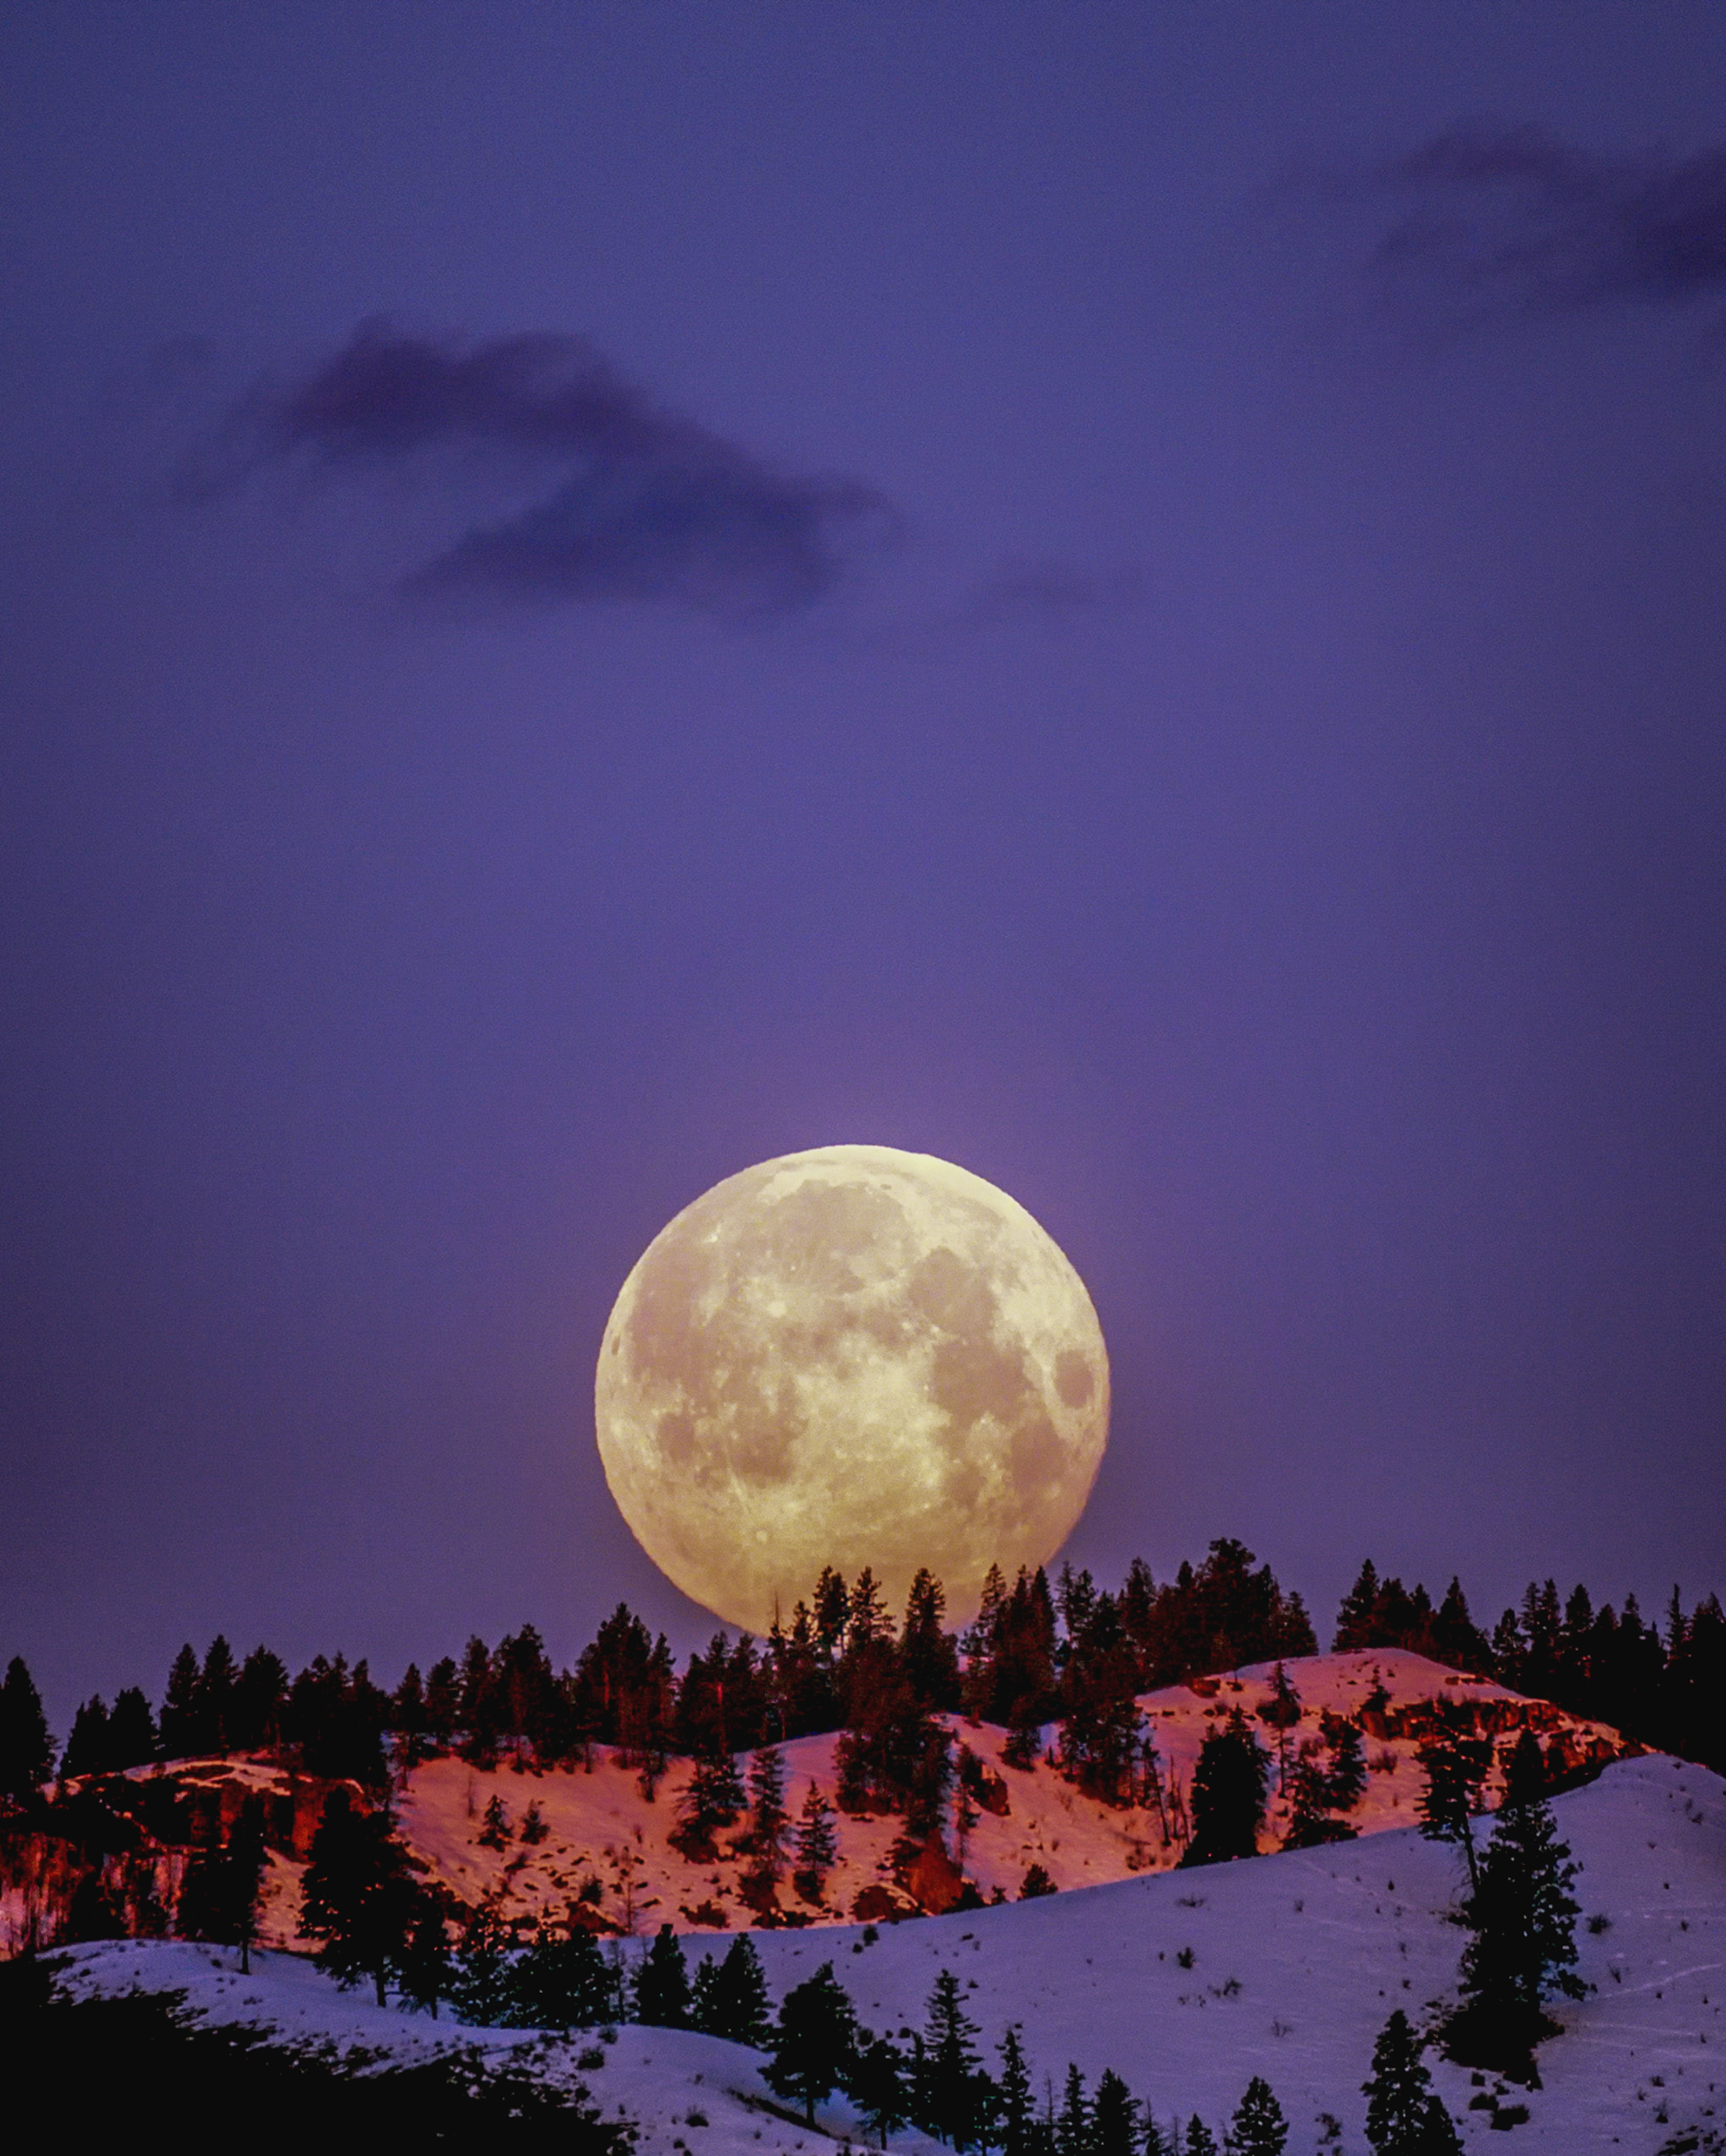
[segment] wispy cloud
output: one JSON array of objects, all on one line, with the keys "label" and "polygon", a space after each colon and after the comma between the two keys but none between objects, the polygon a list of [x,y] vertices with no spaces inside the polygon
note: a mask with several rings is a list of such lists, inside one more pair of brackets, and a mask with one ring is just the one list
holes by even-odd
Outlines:
[{"label": "wispy cloud", "polygon": [[1592,156],[1533,127],[1495,128],[1476,125],[1455,126],[1373,172],[1371,188],[1403,208],[1377,251],[1375,270],[1398,290],[1420,290],[1473,314],[1575,311],[1618,302],[1676,309],[1726,294],[1726,150],[1715,149],[1684,160],[1657,156],[1617,159]]},{"label": "wispy cloud", "polygon": [[882,495],[857,480],[789,475],[658,403],[584,343],[565,336],[525,335],[460,345],[370,323],[300,381],[255,392],[231,416],[219,456],[205,459],[187,480],[193,492],[219,491],[269,466],[294,465],[352,477],[400,473],[452,459],[487,467],[515,495],[407,571],[400,587],[410,596],[566,602],[655,600],[732,615],[770,615],[802,608],[835,591],[866,556],[897,536],[899,518]]}]

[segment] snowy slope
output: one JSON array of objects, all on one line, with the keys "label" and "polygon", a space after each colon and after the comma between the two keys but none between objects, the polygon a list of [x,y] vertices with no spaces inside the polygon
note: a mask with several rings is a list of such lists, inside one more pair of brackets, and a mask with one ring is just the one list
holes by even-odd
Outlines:
[{"label": "snowy slope", "polygon": [[[1417,2017],[1451,1990],[1462,1935],[1446,1917],[1459,1882],[1455,1853],[1392,1829],[1359,1842],[1171,1876],[1148,1876],[1046,1899],[882,1928],[871,1943],[860,1928],[758,1935],[775,1995],[830,1958],[866,2022],[879,2030],[921,2025],[933,1975],[952,1967],[989,2047],[1009,2020],[1022,2023],[1036,2072],[1058,2077],[1071,2058],[1092,2077],[1111,2065],[1164,2116],[1196,2110],[1220,2124],[1256,2072],[1270,2080],[1291,2120],[1290,2156],[1320,2148],[1325,2112],[1342,2121],[1343,2148],[1360,2151],[1364,2080],[1375,2032],[1396,2004]],[[1567,2032],[1543,2048],[1541,2090],[1508,2092],[1532,2112],[1512,2146],[1526,2152],[1654,2151],[1684,2126],[1718,2129],[1726,2119],[1726,1783],[1699,1768],[1653,1754],[1609,1767],[1596,1784],[1554,1800],[1560,1828],[1583,1866],[1578,1898],[1610,1928],[1578,1934],[1592,1995],[1557,2010]],[[695,2036],[626,2027],[590,2082],[595,2094],[644,2119],[644,2151],[793,2152],[810,2137],[750,2105],[763,2095],[753,2054]],[[342,1994],[301,1960],[268,1956],[249,1984],[229,1975],[232,1955],[172,1943],[127,1943],[74,1950],[83,1983],[183,1986],[213,2010],[356,2041],[424,2044],[450,2032]],[[1472,2148],[1499,2148],[1467,2073],[1440,2063],[1434,2072]],[[845,2106],[823,2114],[835,2136],[855,2131]],[[493,2046],[521,2040],[485,2030],[474,2039]],[[708,2127],[686,2124],[690,2107],[705,2111]]]},{"label": "snowy slope", "polygon": [[[695,2033],[623,2025],[609,2044],[591,2035],[542,2037],[514,2030],[470,2029],[375,2005],[367,1990],[342,1991],[303,1956],[254,1953],[250,1976],[240,1975],[237,1952],[188,1943],[152,1941],[69,1948],[56,1962],[65,1988],[74,1994],[114,1993],[132,1989],[180,1993],[188,2009],[213,2022],[267,2025],[285,2042],[328,2042],[404,2064],[452,2046],[472,2045],[496,2056],[523,2051],[539,2056],[547,2077],[561,2086],[582,2086],[609,2113],[625,2112],[640,2124],[642,2156],[660,2156],[680,2143],[701,2156],[786,2156],[822,2138],[787,2124],[759,2076],[759,2054]],[[690,2112],[703,2113],[706,2123],[691,2125]],[[914,2138],[902,2144],[911,2150],[924,2146]]]},{"label": "snowy slope", "polygon": [[[1195,2110],[1220,2122],[1255,2072],[1269,2079],[1294,2125],[1292,2151],[1314,2147],[1321,2112],[1342,2119],[1347,2147],[1360,2148],[1363,2081],[1375,2033],[1396,2005],[1418,2017],[1451,1991],[1462,1935],[1446,1917],[1459,1884],[1455,1854],[1403,1830],[1352,1844],[1108,1886],[1090,1892],[896,1927],[858,1953],[848,1935],[764,1934],[758,1943],[776,1992],[831,1955],[866,2020],[881,2028],[918,2022],[936,1971],[948,1965],[966,1982],[970,2011],[991,2041],[1008,2020],[1020,2020],[1039,2071],[1057,2076],[1071,2058],[1092,2077],[1111,2065],[1162,2114]],[[1578,1934],[1591,1997],[1556,2010],[1568,2033],[1543,2050],[1544,2088],[1526,2097],[1533,2115],[1514,2146],[1523,2150],[1652,2149],[1682,2123],[1726,2123],[1726,1786],[1701,1768],[1655,1755],[1609,1768],[1597,1784],[1555,1800],[1554,1811],[1583,1870],[1576,1889],[1585,1912],[1605,1914],[1610,1930]],[[1477,2093],[1462,2070],[1441,2065],[1436,2075],[1454,2112]],[[1465,2113],[1470,2145],[1488,2129],[1486,2113]]]},{"label": "snowy slope", "polygon": [[[627,1933],[670,1921],[679,1931],[755,1922],[737,1892],[742,1865],[725,1856],[703,1864],[687,1861],[668,1844],[690,1768],[676,1763],[650,1804],[639,1793],[635,1776],[599,1747],[592,1773],[480,1772],[455,1758],[435,1759],[414,1771],[398,1804],[403,1834],[434,1876],[465,1903],[493,1896],[506,1914],[559,1916],[584,1881],[598,1881],[596,1907],[609,1928]],[[1170,1868],[1182,1854],[1153,1810],[1114,1808],[1083,1795],[1045,1764],[1024,1773],[1002,1763],[1005,1731],[949,1717],[956,1736],[1004,1779],[1010,1810],[1004,1818],[984,1811],[968,1840],[963,1869],[987,1899],[998,1890],[1016,1899],[1028,1866],[1036,1861],[1066,1890]],[[1605,1758],[1631,1749],[1612,1732],[1401,1650],[1374,1650],[1295,1660],[1286,1666],[1302,1701],[1302,1721],[1290,1734],[1290,1750],[1314,1734],[1324,1709],[1354,1717],[1377,1688],[1388,1695],[1391,1716],[1436,1698],[1499,1706],[1510,1726],[1498,1741],[1507,1750],[1523,1718]],[[1234,1705],[1253,1716],[1271,1694],[1271,1665],[1248,1667],[1199,1691],[1183,1685],[1146,1695],[1139,1701],[1171,1786],[1187,1789],[1205,1736]],[[860,1890],[890,1882],[896,1818],[838,1817],[840,1861],[817,1907],[784,1891],[785,1908],[819,1924],[845,1922]],[[1364,1835],[1409,1825],[1423,1780],[1412,1742],[1367,1738],[1368,1791],[1350,1821]],[[811,1781],[833,1797],[836,1736],[799,1739],[784,1746],[789,1809],[794,1821]],[[535,1847],[514,1837],[498,1851],[480,1845],[484,1813],[492,1796],[501,1797],[514,1830],[537,1801],[550,1833]],[[1277,1848],[1286,1825],[1286,1810],[1274,1795],[1261,1846]],[[291,1892],[280,1886],[280,1943],[290,1943]]]}]

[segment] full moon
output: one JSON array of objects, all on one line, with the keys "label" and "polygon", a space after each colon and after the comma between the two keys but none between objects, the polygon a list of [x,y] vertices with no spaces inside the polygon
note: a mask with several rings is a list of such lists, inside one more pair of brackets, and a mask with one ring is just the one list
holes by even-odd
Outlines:
[{"label": "full moon", "polygon": [[979,1177],[933,1156],[849,1144],[783,1156],[727,1178],[677,1215],[655,1239],[624,1283],[602,1341],[596,1383],[597,1440],[609,1486],[629,1526],[650,1556],[681,1590],[735,1625],[761,1635],[809,1594],[824,1565],[851,1580],[870,1566],[896,1614],[920,1566],[943,1582],[950,1623],[969,1621],[991,1562],[1008,1576],[1050,1558],[1082,1512],[1107,1442],[1110,1378],[1101,1327],[1082,1281],[1053,1240],[1016,1201]]}]

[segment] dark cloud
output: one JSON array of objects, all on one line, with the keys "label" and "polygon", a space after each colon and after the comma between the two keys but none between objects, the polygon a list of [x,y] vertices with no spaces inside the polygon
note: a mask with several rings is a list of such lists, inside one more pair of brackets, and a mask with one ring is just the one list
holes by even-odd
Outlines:
[{"label": "dark cloud", "polygon": [[1498,129],[1471,126],[1453,128],[1376,171],[1374,187],[1404,202],[1406,210],[1378,249],[1377,269],[1395,284],[1436,291],[1477,311],[1559,311],[1619,301],[1677,306],[1726,294],[1726,150],[1715,149],[1682,161],[1658,157],[1611,160],[1575,149],[1535,128]]},{"label": "dark cloud", "polygon": [[728,613],[767,614],[804,607],[832,592],[863,556],[894,536],[898,520],[884,497],[857,480],[787,476],[691,421],[663,409],[581,341],[531,334],[461,346],[368,324],[330,359],[291,388],[258,391],[234,417],[220,457],[192,476],[193,492],[216,491],[270,465],[298,463],[329,472],[402,471],[451,457],[485,465],[516,488],[516,501],[478,521],[401,579],[414,595],[570,601],[656,599]]}]

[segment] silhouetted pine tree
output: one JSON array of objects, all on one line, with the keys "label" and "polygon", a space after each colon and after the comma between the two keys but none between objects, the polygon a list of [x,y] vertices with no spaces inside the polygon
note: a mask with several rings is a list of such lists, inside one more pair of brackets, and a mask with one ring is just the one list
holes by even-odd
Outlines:
[{"label": "silhouetted pine tree", "polygon": [[164,1692],[160,1717],[161,1744],[164,1756],[171,1758],[191,1756],[201,1748],[201,1732],[196,1709],[200,1666],[189,1640],[182,1646],[171,1667]]},{"label": "silhouetted pine tree", "polygon": [[972,2147],[983,2137],[994,2107],[994,2090],[991,2079],[980,2071],[975,2027],[964,2014],[958,1979],[950,1970],[943,1969],[937,1976],[928,2001],[917,2096],[920,2122],[939,2138],[960,2150]]},{"label": "silhouetted pine tree", "polygon": [[1210,2130],[1196,2114],[1189,2122],[1185,2140],[1185,2156],[1218,2156],[1218,2144]]},{"label": "silhouetted pine tree", "polygon": [[1076,2064],[1070,2063],[1067,2069],[1061,2105],[1054,2123],[1055,2156],[1093,2156],[1092,2143],[1092,2115],[1082,2076]]},{"label": "silhouetted pine tree", "polygon": [[337,1786],[326,1800],[304,1876],[301,1934],[321,1942],[316,1958],[346,1989],[367,1974],[374,1979],[378,2004],[384,2005],[386,1977],[401,1958],[417,1909],[417,1893],[404,1848],[394,1834],[389,1815],[384,1810],[356,1813],[346,1789]]},{"label": "silhouetted pine tree", "polygon": [[433,1665],[427,1679],[424,1702],[424,1732],[429,1744],[437,1750],[448,1750],[459,1722],[460,1689],[459,1673],[453,1658],[445,1657]]},{"label": "silhouetted pine tree", "polygon": [[144,1692],[135,1686],[118,1691],[108,1722],[107,1742],[110,1772],[123,1772],[131,1767],[149,1763],[157,1755],[157,1737],[155,1720]]},{"label": "silhouetted pine tree", "polygon": [[835,1976],[832,1963],[823,1964],[811,1978],[787,1993],[781,2004],[773,2036],[773,2056],[763,2076],[777,2093],[803,2103],[808,2124],[814,2125],[815,2107],[849,2078],[856,2046],[856,2018],[851,2003]]},{"label": "silhouetted pine tree", "polygon": [[745,1794],[734,1757],[727,1750],[697,1758],[677,1805],[678,1824],[670,1838],[675,1846],[689,1857],[711,1856],[714,1851],[714,1835],[718,1829],[733,1825],[745,1808]]},{"label": "silhouetted pine tree", "polygon": [[1239,1709],[1234,1709],[1222,1728],[1214,1730],[1204,1741],[1190,1789],[1194,1837],[1181,1861],[1184,1866],[1194,1866],[1254,1856],[1257,1835],[1264,1816],[1269,1761]]},{"label": "silhouetted pine tree", "polygon": [[771,2032],[772,2022],[766,1979],[758,1951],[747,1933],[734,1940],[719,1966],[715,1999],[717,2023],[713,2033],[759,2049],[764,2047]]},{"label": "silhouetted pine tree", "polygon": [[1327,1774],[1327,1791],[1331,1810],[1343,1815],[1357,1808],[1365,1790],[1366,1774],[1360,1728],[1354,1720],[1328,1712],[1321,1718],[1321,1729],[1330,1754]]},{"label": "silhouetted pine tree", "polygon": [[228,1751],[234,1741],[229,1732],[229,1722],[238,1671],[226,1636],[218,1634],[209,1645],[194,1690],[193,1711],[198,1749],[218,1753]]},{"label": "silhouetted pine tree", "polygon": [[1472,1822],[1480,1806],[1481,1792],[1492,1757],[1491,1740],[1471,1736],[1459,1717],[1452,1713],[1442,1719],[1436,1732],[1420,1749],[1420,1760],[1425,1779],[1417,1802],[1420,1834],[1428,1840],[1449,1843],[1460,1849],[1467,1868],[1472,1892],[1478,1889],[1478,1866]]},{"label": "silhouetted pine tree", "polygon": [[236,1748],[245,1750],[275,1749],[282,1742],[282,1716],[289,1690],[289,1674],[281,1659],[261,1644],[248,1654],[234,1682],[227,1711],[230,1740]]},{"label": "silhouetted pine tree", "polygon": [[577,1923],[562,1935],[542,1923],[526,1951],[516,1958],[510,1970],[511,2022],[516,2025],[564,2030],[594,2025],[609,2017],[613,1994],[613,1978],[591,1933]]},{"label": "silhouetted pine tree", "polygon": [[1004,2030],[999,2049],[1001,2065],[999,2080],[999,2142],[1004,2156],[1030,2156],[1033,2128],[1035,2119],[1035,2102],[1019,2025],[1010,2023]]},{"label": "silhouetted pine tree", "polygon": [[1230,2156],[1282,2156],[1288,2133],[1287,2120],[1268,2083],[1261,2077],[1252,2077],[1230,2123],[1226,2143]]},{"label": "silhouetted pine tree", "polygon": [[426,1710],[423,1681],[417,1664],[410,1662],[390,1702],[390,1725],[397,1738],[397,1762],[403,1768],[411,1768],[425,1756]]},{"label": "silhouetted pine tree", "polygon": [[772,2026],[765,1976],[753,1942],[744,1933],[734,1941],[721,1963],[704,1955],[692,1986],[691,2025],[702,2032],[758,2048],[765,2047]]},{"label": "silhouetted pine tree", "polygon": [[398,1962],[398,1976],[400,1993],[414,2011],[427,2011],[436,2020],[440,1999],[449,1995],[452,1974],[444,1913],[434,1896],[421,1895]]},{"label": "silhouetted pine tree", "polygon": [[637,1968],[634,1986],[634,2000],[636,2019],[645,2024],[675,2028],[689,2026],[691,1999],[688,1975],[682,1948],[670,1923],[661,1924],[650,1948]]},{"label": "silhouetted pine tree", "polygon": [[1091,2138],[1093,2156],[1135,2156],[1138,2107],[1132,2097],[1124,2081],[1112,2070],[1105,2070],[1098,2082],[1092,2108]]},{"label": "silhouetted pine tree", "polygon": [[263,1804],[256,1795],[245,1798],[226,1842],[196,1855],[188,1866],[181,1890],[177,1915],[178,1929],[182,1937],[240,1947],[243,1974],[249,1971],[249,1951],[257,1937],[259,1897],[267,1862]]},{"label": "silhouetted pine tree", "polygon": [[1457,2156],[1462,2146],[1455,2123],[1431,2084],[1431,2077],[1420,2057],[1421,2046],[1404,2011],[1394,2011],[1375,2042],[1370,2076],[1362,2087],[1368,2100],[1366,2138],[1378,2156]]},{"label": "silhouetted pine tree", "polygon": [[959,1705],[960,1691],[957,1641],[942,1628],[945,1605],[944,1589],[927,1568],[920,1568],[912,1584],[899,1646],[900,1666],[914,1697],[924,1707],[937,1711],[951,1711]]},{"label": "silhouetted pine tree", "polygon": [[501,2025],[508,2022],[515,2005],[515,1986],[506,1951],[509,1938],[493,1907],[483,1904],[469,1913],[454,1961],[448,1991],[455,2010],[460,2021],[473,2026]]},{"label": "silhouetted pine tree", "polygon": [[14,1656],[0,1686],[0,1802],[23,1808],[33,1804],[53,1771],[54,1748],[37,1688],[23,1658]]},{"label": "silhouetted pine tree", "polygon": [[904,2056],[888,2038],[867,2036],[866,2033],[853,2052],[844,2083],[845,2090],[863,2119],[866,2128],[878,2136],[880,2147],[885,2151],[888,2135],[911,2122],[912,2102]]},{"label": "silhouetted pine tree", "polygon": [[1544,1779],[1539,1746],[1525,1729],[1510,1759],[1505,1794],[1479,1867],[1479,1883],[1462,1912],[1472,1935],[1461,1960],[1461,2005],[1446,2032],[1450,2055],[1465,2063],[1518,2071],[1531,2056],[1533,2046],[1555,2029],[1544,2011],[1544,2001],[1554,1992],[1580,1998],[1586,1988],[1575,1975],[1574,1923],[1579,1907],[1568,1892],[1576,1872],[1544,1797]]},{"label": "silhouetted pine tree", "polygon": [[95,1695],[78,1707],[59,1768],[60,1779],[67,1780],[104,1774],[110,1770],[110,1712],[100,1695]]}]

